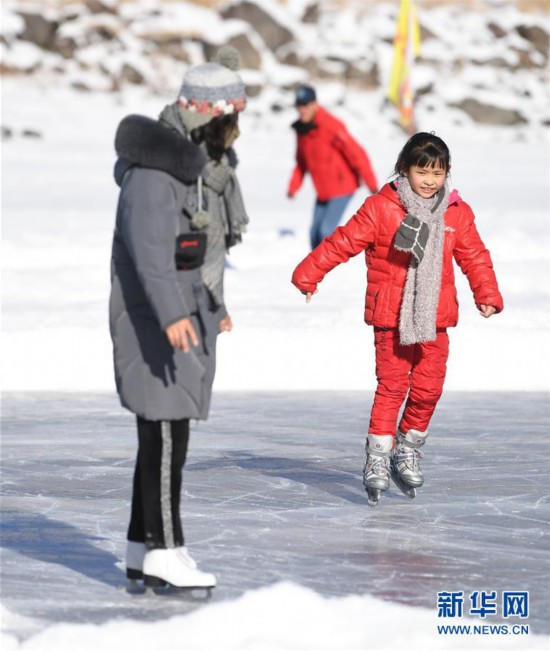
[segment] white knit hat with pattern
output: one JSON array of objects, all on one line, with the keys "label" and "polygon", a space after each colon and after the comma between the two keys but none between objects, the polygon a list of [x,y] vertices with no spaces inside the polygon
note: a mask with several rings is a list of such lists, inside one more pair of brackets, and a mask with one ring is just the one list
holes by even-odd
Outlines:
[{"label": "white knit hat with pattern", "polygon": [[240,76],[236,71],[240,62],[240,57],[236,49],[230,46],[224,46],[220,50],[215,61],[195,66],[189,69],[184,76],[177,102],[181,117],[186,127],[192,129],[207,123],[213,118],[222,115],[226,115],[244,110],[246,103],[245,86]]}]

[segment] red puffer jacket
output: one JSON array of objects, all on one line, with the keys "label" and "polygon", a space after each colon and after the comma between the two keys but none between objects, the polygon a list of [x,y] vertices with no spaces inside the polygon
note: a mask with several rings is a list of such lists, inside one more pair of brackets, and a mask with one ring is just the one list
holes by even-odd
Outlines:
[{"label": "red puffer jacket", "polygon": [[311,175],[318,199],[324,201],[355,192],[362,180],[374,194],[378,189],[377,181],[368,156],[359,143],[351,136],[342,122],[320,107],[317,111],[313,121],[314,127],[306,133],[298,133],[297,140],[296,166],[293,172],[287,192],[291,197],[298,191],[302,184],[304,176],[308,171]]},{"label": "red puffer jacket", "polygon": [[[396,250],[393,246],[396,232],[405,215],[405,211],[392,184],[386,184],[378,194],[368,198],[354,216],[343,226],[337,228],[332,235],[324,239],[295,269],[292,279],[293,284],[303,292],[313,292],[327,272],[364,250],[367,266],[367,288],[365,306],[365,320],[367,324],[381,327],[394,328],[398,326],[400,306],[410,260],[410,254]],[[457,192],[453,191],[450,198],[450,203],[445,215],[445,233],[442,281],[436,324],[438,328],[456,326],[458,319],[458,301],[454,279],[453,258],[467,277],[477,305],[483,304],[494,306],[499,313],[503,308],[503,300],[499,291],[490,255],[479,235],[474,222],[474,215],[469,205],[461,200]]]}]

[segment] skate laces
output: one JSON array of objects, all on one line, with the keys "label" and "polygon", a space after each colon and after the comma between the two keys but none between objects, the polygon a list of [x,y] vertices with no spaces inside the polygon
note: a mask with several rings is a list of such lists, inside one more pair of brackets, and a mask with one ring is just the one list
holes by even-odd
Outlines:
[{"label": "skate laces", "polygon": [[375,456],[369,453],[365,469],[365,476],[371,473],[380,476],[385,476],[389,471],[389,458],[386,456]]},{"label": "skate laces", "polygon": [[398,445],[394,450],[394,454],[393,454],[396,464],[403,463],[412,471],[419,471],[419,461],[425,457],[422,451],[415,448],[411,448],[403,445]]}]

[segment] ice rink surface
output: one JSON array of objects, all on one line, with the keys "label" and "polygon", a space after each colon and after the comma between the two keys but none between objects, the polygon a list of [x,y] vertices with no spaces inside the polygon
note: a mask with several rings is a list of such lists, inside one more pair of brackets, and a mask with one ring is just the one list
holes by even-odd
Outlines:
[{"label": "ice rink surface", "polygon": [[[372,395],[356,393],[227,393],[216,394],[210,419],[193,427],[191,448],[185,473],[182,512],[187,545],[202,567],[217,574],[219,584],[208,603],[230,600],[259,587],[287,580],[330,596],[371,594],[384,600],[435,609],[438,591],[529,591],[529,623],[533,634],[549,633],[549,484],[548,395],[541,393],[446,393],[433,420],[423,465],[427,483],[413,502],[392,487],[376,509],[368,507],[361,479],[364,437]],[[168,591],[156,596],[128,593],[123,564],[135,445],[134,421],[111,394],[11,393],[3,395],[2,464],[2,603],[12,615],[3,630],[23,639],[60,622],[101,624],[120,617],[153,622],[205,606],[202,596]]]}]

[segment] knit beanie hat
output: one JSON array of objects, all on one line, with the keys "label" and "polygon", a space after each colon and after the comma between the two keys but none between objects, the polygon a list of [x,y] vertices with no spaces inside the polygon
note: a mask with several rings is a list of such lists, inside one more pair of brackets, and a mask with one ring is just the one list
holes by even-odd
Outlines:
[{"label": "knit beanie hat", "polygon": [[245,110],[246,102],[245,86],[240,76],[236,71],[240,64],[240,56],[237,50],[230,46],[223,46],[214,61],[195,66],[187,71],[184,77],[177,101],[180,116],[186,128],[190,131],[207,123],[215,117]]}]

